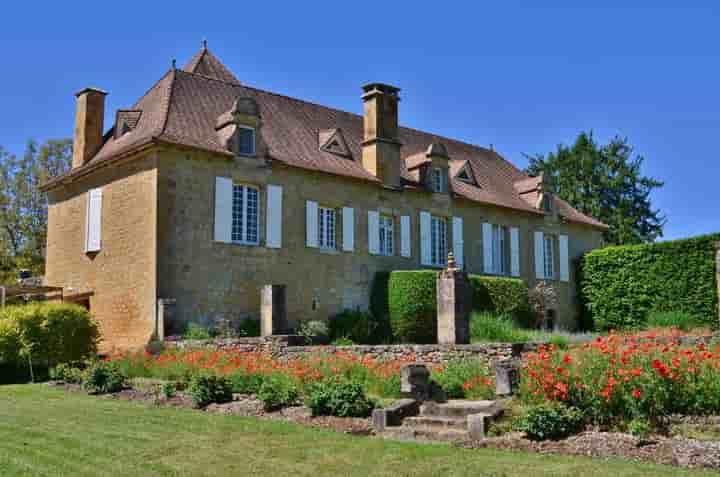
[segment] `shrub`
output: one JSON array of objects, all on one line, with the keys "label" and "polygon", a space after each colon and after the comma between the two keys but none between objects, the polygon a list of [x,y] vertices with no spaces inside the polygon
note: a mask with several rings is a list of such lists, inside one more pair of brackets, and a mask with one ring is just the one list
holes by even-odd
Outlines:
[{"label": "shrub", "polygon": [[199,407],[203,407],[211,403],[223,403],[232,401],[233,397],[232,392],[232,386],[230,380],[225,377],[209,374],[198,374],[191,377],[186,391],[191,397],[194,403]]},{"label": "shrub", "polygon": [[528,331],[520,329],[516,323],[510,318],[506,316],[492,314],[487,312],[482,313],[473,313],[470,320],[470,328],[471,340],[474,342],[504,342],[515,343],[526,342],[530,340],[531,336]]},{"label": "shrub", "polygon": [[269,411],[278,409],[297,403],[299,396],[299,392],[295,384],[290,377],[280,373],[276,373],[270,375],[264,379],[257,394],[258,398],[263,402],[265,409]]},{"label": "shrub", "polygon": [[329,335],[331,340],[336,340],[340,338],[346,338],[355,343],[364,344],[375,344],[381,341],[384,333],[381,331],[382,325],[371,313],[366,312],[346,310],[332,318],[329,322]]},{"label": "shrub", "polygon": [[329,335],[329,328],[327,322],[320,320],[310,320],[302,322],[299,327],[298,334],[303,337],[308,344],[311,344],[315,338],[323,339],[327,339]]},{"label": "shrub", "polygon": [[686,312],[678,311],[672,312],[660,312],[656,311],[650,313],[647,319],[647,328],[659,328],[670,327],[685,331],[689,331],[693,329],[702,327],[704,324],[693,315]]},{"label": "shrub", "polygon": [[127,376],[122,373],[113,362],[98,361],[89,366],[85,371],[83,375],[83,385],[88,392],[95,394],[103,394],[119,392],[123,389],[126,383]]},{"label": "shrub", "polygon": [[531,313],[528,298],[528,288],[526,283],[521,279],[498,277],[490,277],[471,275],[470,280],[474,290],[473,301],[473,309],[478,311],[491,313],[510,317],[520,323],[528,327],[531,323]]},{"label": "shrub", "polygon": [[257,394],[263,382],[263,376],[259,374],[253,374],[239,371],[232,373],[229,377],[233,393],[244,394]]},{"label": "shrub", "polygon": [[629,433],[637,437],[642,438],[646,437],[650,434],[652,430],[652,426],[648,421],[641,419],[634,419],[628,423],[627,429]]},{"label": "shrub", "polygon": [[455,399],[461,398],[488,399],[495,397],[495,384],[486,365],[477,360],[465,360],[451,363],[442,368],[437,369],[432,371],[431,376],[432,380],[440,386],[448,398]]},{"label": "shrub", "polygon": [[436,271],[397,271],[391,272],[388,287],[390,326],[394,337],[402,342],[415,343],[435,343],[437,334],[436,299]]},{"label": "shrub", "polygon": [[52,380],[61,381],[67,383],[80,384],[83,380],[83,371],[79,368],[66,363],[61,363],[50,370],[50,377]]},{"label": "shrub", "polygon": [[356,344],[354,341],[347,337],[343,336],[332,341],[332,345],[337,346],[351,346]]},{"label": "shrub", "polygon": [[649,314],[654,311],[671,311],[688,313],[704,323],[716,325],[718,301],[715,275],[714,242],[720,241],[720,233],[681,240],[642,245],[610,247],[593,251],[586,255],[582,262],[582,278],[581,287],[583,299],[597,326],[602,329],[639,328],[645,326]]},{"label": "shrub", "polygon": [[[375,316],[389,316],[389,324],[392,334],[396,340],[407,342],[427,343],[434,342],[436,338],[436,271],[421,270],[423,271],[397,271],[389,273],[378,273],[375,278],[371,295],[371,309]],[[528,323],[532,321],[528,298],[528,289],[526,284],[519,279],[470,275],[470,281],[473,288],[473,309],[481,311],[509,316],[521,323]],[[379,327],[384,322],[379,319]]]},{"label": "shrub", "polygon": [[315,384],[310,387],[306,400],[306,405],[311,408],[313,416],[325,415],[329,415],[341,417],[367,417],[374,407],[374,403],[366,397],[364,390],[360,384],[337,379],[329,379]]},{"label": "shrub", "polygon": [[190,322],[187,326],[183,336],[184,340],[207,340],[211,339],[211,335],[208,328],[196,323]]},{"label": "shrub", "polygon": [[177,393],[177,383],[173,382],[166,382],[162,384],[160,391],[162,396],[166,399],[170,399],[174,397]]},{"label": "shrub", "polygon": [[518,430],[525,432],[528,438],[532,440],[544,440],[549,439],[556,440],[564,438],[579,432],[583,428],[584,420],[582,413],[577,409],[573,407],[568,407],[558,403],[547,403],[535,406],[529,408],[526,413],[518,422]]},{"label": "shrub", "polygon": [[240,336],[247,337],[255,337],[260,336],[261,332],[261,327],[260,322],[261,321],[249,318],[245,318],[247,319],[242,320],[239,326],[238,333]]},{"label": "shrub", "polygon": [[0,311],[0,360],[9,363],[18,363],[26,359],[22,354],[29,354],[33,362],[46,364],[52,366],[58,363],[80,361],[93,357],[97,351],[97,346],[100,336],[98,325],[84,308],[71,304],[36,303],[34,304],[8,307]]}]

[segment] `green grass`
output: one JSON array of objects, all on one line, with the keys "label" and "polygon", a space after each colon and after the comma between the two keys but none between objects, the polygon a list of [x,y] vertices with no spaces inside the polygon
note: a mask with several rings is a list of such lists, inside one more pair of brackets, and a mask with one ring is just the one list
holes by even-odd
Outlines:
[{"label": "green grass", "polygon": [[689,331],[698,328],[707,327],[707,324],[703,323],[696,317],[688,313],[680,311],[670,311],[662,312],[657,311],[649,313],[646,328],[654,328],[673,327],[685,331]]},{"label": "green grass", "polygon": [[574,333],[559,331],[549,332],[524,328],[520,326],[511,318],[491,313],[477,312],[472,314],[470,323],[471,335],[471,341],[476,343],[489,342],[523,343],[530,342],[549,342],[562,347],[572,343],[582,342],[592,339],[594,335],[583,333]]},{"label": "green grass", "polygon": [[42,385],[0,386],[0,475],[7,477],[15,476],[164,475],[231,475],[358,476],[385,475],[566,476],[588,475],[647,476],[719,475],[616,460],[601,460],[454,448],[450,446],[391,442],[378,439],[349,436],[285,423],[230,416],[209,415],[198,411],[164,408],[68,393]]}]

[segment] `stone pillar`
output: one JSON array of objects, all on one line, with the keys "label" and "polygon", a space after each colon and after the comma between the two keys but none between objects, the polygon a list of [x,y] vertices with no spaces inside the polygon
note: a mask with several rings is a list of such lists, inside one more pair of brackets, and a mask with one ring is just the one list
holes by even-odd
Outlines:
[{"label": "stone pillar", "polygon": [[458,269],[455,263],[453,254],[451,252],[448,257],[448,267],[439,273],[437,279],[437,332],[439,344],[470,344],[470,316],[472,309],[472,290],[467,273]]},{"label": "stone pillar", "polygon": [[159,298],[157,301],[157,311],[155,333],[156,340],[163,341],[164,339],[166,327],[166,323],[173,321],[175,311],[176,301],[175,299]]},{"label": "stone pillar", "polygon": [[716,254],[716,282],[718,298],[718,318],[720,321],[720,242],[715,242]]},{"label": "stone pillar", "polygon": [[286,302],[286,285],[266,285],[262,287],[261,296],[261,336],[268,336],[286,333],[288,328]]},{"label": "stone pillar", "polygon": [[496,378],[496,396],[501,397],[506,397],[514,395],[518,389],[519,385],[519,377],[520,363],[516,360],[507,360],[496,362],[494,366]]}]

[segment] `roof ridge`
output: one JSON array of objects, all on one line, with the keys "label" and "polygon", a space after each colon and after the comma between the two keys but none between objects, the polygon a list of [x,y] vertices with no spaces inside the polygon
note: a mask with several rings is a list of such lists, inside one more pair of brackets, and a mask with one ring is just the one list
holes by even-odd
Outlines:
[{"label": "roof ridge", "polygon": [[166,96],[163,98],[166,100],[166,104],[163,105],[163,121],[159,131],[155,136],[162,136],[165,132],[168,123],[170,110],[170,106],[172,103],[172,95],[174,91],[174,87],[177,71],[174,67],[169,72],[171,75]]},{"label": "roof ridge", "polygon": [[171,67],[167,72],[160,77],[156,82],[152,84],[152,86],[145,91],[142,96],[136,100],[131,108],[135,109],[139,107],[138,106],[147,95],[166,78],[168,74],[169,74],[173,71]]}]

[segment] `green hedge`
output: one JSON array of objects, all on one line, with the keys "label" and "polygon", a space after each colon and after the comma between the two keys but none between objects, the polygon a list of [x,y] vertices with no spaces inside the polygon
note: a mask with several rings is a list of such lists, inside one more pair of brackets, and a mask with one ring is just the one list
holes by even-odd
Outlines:
[{"label": "green hedge", "polygon": [[92,357],[97,351],[97,346],[100,336],[98,325],[84,308],[76,305],[44,303],[6,307],[0,311],[0,364],[24,366],[28,359],[22,352],[29,353],[34,363],[52,366],[56,364],[83,360]]},{"label": "green hedge", "polygon": [[[399,271],[378,273],[375,278],[371,295],[371,311],[375,316],[388,317],[394,338],[402,342],[423,343],[436,343],[437,320],[436,289],[437,271],[428,270],[420,271]],[[478,311],[484,311],[511,316],[522,322],[529,314],[528,291],[527,285],[521,280],[517,279],[470,275],[470,280],[474,290],[473,308]]]},{"label": "green hedge", "polygon": [[670,311],[688,313],[702,322],[716,326],[718,319],[718,302],[715,273],[714,242],[720,241],[720,234],[713,234],[694,238],[643,245],[610,247],[593,251],[586,255],[582,262],[582,277],[580,285],[583,302],[599,329],[641,327],[645,324],[650,313]]}]

